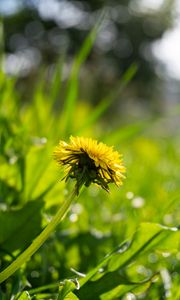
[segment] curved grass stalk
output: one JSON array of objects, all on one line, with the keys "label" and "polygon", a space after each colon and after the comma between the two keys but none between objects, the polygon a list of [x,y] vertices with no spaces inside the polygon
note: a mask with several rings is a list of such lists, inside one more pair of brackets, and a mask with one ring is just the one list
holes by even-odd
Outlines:
[{"label": "curved grass stalk", "polygon": [[50,235],[55,229],[66,213],[70,206],[73,200],[77,194],[77,192],[76,188],[75,188],[72,193],[65,201],[51,221],[39,235],[39,236],[35,238],[28,248],[22,253],[5,269],[0,273],[0,283],[1,283],[7,279],[16,271],[26,262],[30,259],[30,258],[42,245],[48,238]]}]

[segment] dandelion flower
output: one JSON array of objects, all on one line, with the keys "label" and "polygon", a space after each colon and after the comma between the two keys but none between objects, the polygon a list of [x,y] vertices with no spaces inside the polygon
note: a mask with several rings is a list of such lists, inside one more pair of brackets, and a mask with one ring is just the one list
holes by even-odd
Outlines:
[{"label": "dandelion flower", "polygon": [[66,174],[65,179],[72,178],[76,180],[76,190],[78,195],[80,189],[82,185],[89,186],[92,182],[100,186],[107,191],[109,191],[108,183],[114,183],[118,186],[122,185],[122,181],[124,177],[125,167],[123,166],[122,157],[118,152],[113,150],[113,147],[109,147],[102,142],[98,143],[97,141],[90,138],[78,137],[72,137],[71,135],[69,144],[63,141],[60,141],[58,146],[55,148],[54,155],[55,160],[61,165],[65,165]]}]

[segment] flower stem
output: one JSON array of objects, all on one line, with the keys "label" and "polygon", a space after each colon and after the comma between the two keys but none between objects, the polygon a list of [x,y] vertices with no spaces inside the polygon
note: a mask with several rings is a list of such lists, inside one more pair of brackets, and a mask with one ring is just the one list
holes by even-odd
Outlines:
[{"label": "flower stem", "polygon": [[65,200],[65,201],[51,221],[39,235],[33,241],[27,249],[21,254],[5,269],[0,273],[0,283],[1,283],[10,277],[14,272],[20,268],[22,264],[26,262],[41,246],[48,238],[50,235],[55,229],[67,211],[77,193],[76,189],[75,188],[71,195]]}]

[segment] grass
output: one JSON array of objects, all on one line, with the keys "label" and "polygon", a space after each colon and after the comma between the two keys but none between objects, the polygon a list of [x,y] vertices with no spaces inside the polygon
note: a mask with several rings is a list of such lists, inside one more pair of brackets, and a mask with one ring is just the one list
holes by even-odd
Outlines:
[{"label": "grass", "polygon": [[[121,92],[126,88],[136,72],[137,65],[132,65],[122,77],[115,93],[111,91],[95,108],[78,101],[79,77],[80,69],[87,57],[94,41],[97,28],[87,38],[75,60],[65,88],[62,82],[63,58],[55,69],[52,78],[48,78],[48,84],[44,81],[45,73],[43,73],[34,90],[32,100],[24,103],[16,89],[16,78],[12,78],[0,72],[0,162],[1,166],[0,181],[0,254],[1,270],[8,266],[31,242],[41,231],[62,204],[71,186],[59,180],[63,177],[62,171],[58,169],[52,158],[53,149],[60,139],[68,140],[70,134],[92,137],[103,141],[123,153],[125,164],[127,168],[127,177],[121,190],[112,186],[110,195],[94,186],[84,189],[79,198],[72,206],[66,217],[46,242],[20,270],[0,285],[0,299],[83,299],[122,300],[137,299],[180,299],[179,277],[180,265],[179,236],[179,219],[180,177],[179,173],[180,153],[179,129],[173,132],[166,130],[170,120],[177,113],[173,111],[166,116],[150,120],[143,120],[112,128],[102,120],[103,115],[111,106]],[[62,102],[61,95],[65,95]]]}]

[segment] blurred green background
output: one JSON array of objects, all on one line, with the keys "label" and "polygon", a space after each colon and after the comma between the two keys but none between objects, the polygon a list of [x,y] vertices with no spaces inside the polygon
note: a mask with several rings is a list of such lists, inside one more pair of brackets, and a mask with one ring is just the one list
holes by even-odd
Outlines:
[{"label": "blurred green background", "polygon": [[[0,11],[3,19],[4,31],[4,49],[6,53],[4,68],[8,74],[19,76],[18,87],[22,94],[24,101],[32,98],[33,87],[39,77],[42,68],[46,68],[47,74],[47,83],[56,65],[62,55],[66,55],[63,73],[63,82],[67,80],[71,64],[74,56],[81,47],[84,39],[97,21],[100,14],[104,11],[104,18],[91,51],[82,67],[80,78],[79,98],[84,102],[93,105],[97,104],[109,91],[115,89],[119,84],[119,80],[127,69],[135,62],[138,66],[137,72],[127,89],[118,95],[116,104],[111,106],[112,112],[120,115],[123,123],[129,118],[135,119],[160,113],[168,110],[173,104],[178,102],[179,94],[179,87],[176,81],[180,76],[180,69],[178,61],[178,42],[179,34],[175,32],[179,25],[179,5],[177,0],[165,0],[101,1],[70,1],[22,0],[18,1],[12,0],[5,1],[1,0]],[[171,71],[167,71],[171,65]],[[172,40],[168,35],[173,36]],[[169,58],[167,56],[169,50]]]},{"label": "blurred green background", "polygon": [[[18,254],[26,248],[53,216],[73,186],[72,182],[67,185],[61,181],[64,172],[56,166],[52,156],[53,149],[60,139],[68,141],[70,134],[95,138],[106,143],[122,153],[127,170],[126,179],[120,190],[112,185],[110,195],[94,186],[84,190],[54,234],[50,238],[22,269],[0,286],[0,299],[116,299],[130,300],[139,299],[180,299],[179,278],[180,260],[178,227],[180,223],[179,209],[180,181],[179,165],[180,161],[180,148],[179,63],[176,52],[170,52],[173,46],[178,51],[179,1],[56,1],[30,0],[24,1],[0,0],[1,24],[0,129],[0,268],[4,269]],[[80,277],[74,270],[88,275],[80,281],[81,288],[77,291],[73,285],[68,295],[68,283],[65,279]],[[27,294],[18,294],[25,290]]]}]

